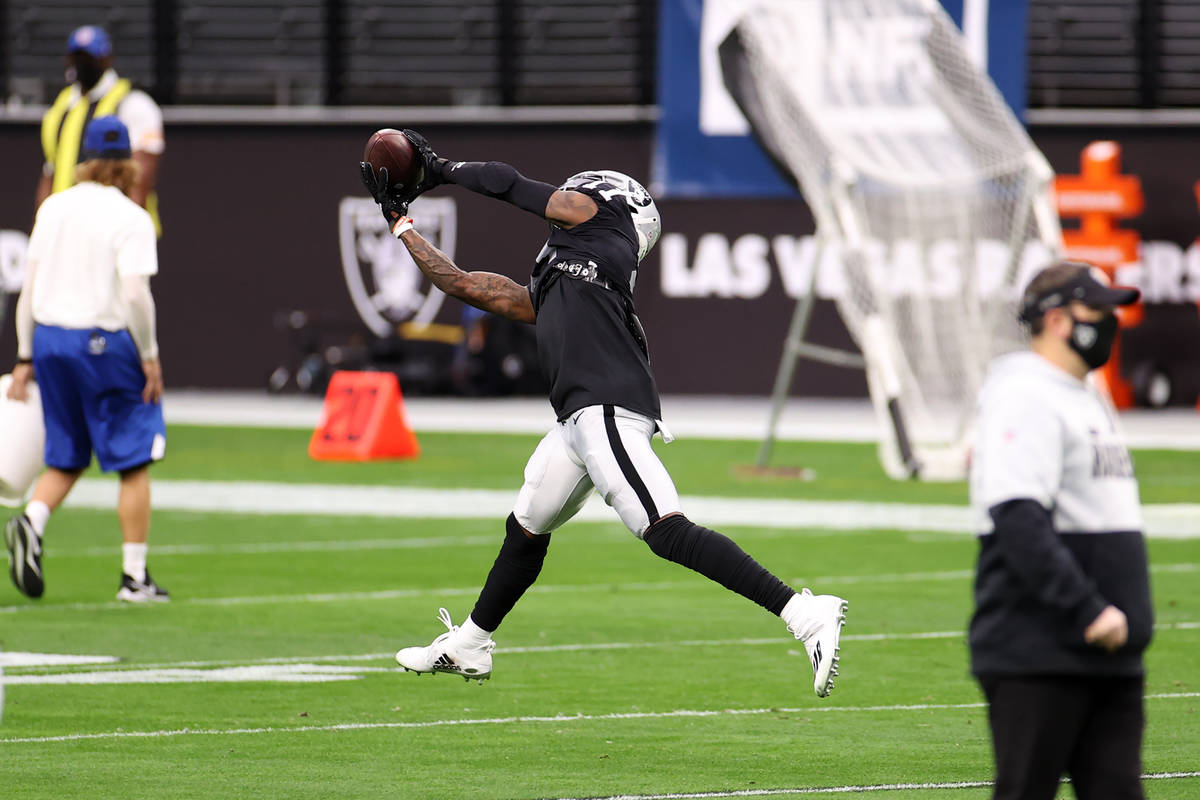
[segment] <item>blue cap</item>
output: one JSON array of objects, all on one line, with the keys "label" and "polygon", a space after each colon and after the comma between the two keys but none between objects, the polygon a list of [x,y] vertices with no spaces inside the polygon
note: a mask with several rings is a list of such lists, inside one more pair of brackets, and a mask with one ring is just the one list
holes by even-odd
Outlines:
[{"label": "blue cap", "polygon": [[67,39],[67,53],[84,52],[98,58],[104,58],[110,56],[112,52],[112,42],[107,32],[102,27],[89,25],[80,27],[73,31]]},{"label": "blue cap", "polygon": [[83,141],[83,160],[102,159],[129,159],[132,155],[129,135],[127,128],[118,117],[110,115],[95,118],[88,124]]}]

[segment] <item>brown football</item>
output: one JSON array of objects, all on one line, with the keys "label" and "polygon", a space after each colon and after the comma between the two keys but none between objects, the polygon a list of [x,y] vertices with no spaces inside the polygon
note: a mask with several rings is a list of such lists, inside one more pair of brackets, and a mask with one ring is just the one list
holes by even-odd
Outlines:
[{"label": "brown football", "polygon": [[382,168],[387,168],[388,184],[395,188],[407,188],[416,184],[420,179],[422,166],[418,155],[407,138],[397,129],[382,129],[375,132],[370,138],[365,147],[362,160],[371,164],[377,173]]}]

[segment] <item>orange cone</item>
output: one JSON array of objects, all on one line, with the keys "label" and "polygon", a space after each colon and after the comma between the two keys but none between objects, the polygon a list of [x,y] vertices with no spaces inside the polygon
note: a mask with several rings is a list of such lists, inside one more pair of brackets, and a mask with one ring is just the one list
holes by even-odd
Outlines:
[{"label": "orange cone", "polygon": [[407,421],[399,384],[395,374],[378,372],[338,371],[332,377],[326,395],[320,421],[310,440],[308,452],[314,460],[353,461],[399,458],[416,458],[420,451],[416,436]]}]

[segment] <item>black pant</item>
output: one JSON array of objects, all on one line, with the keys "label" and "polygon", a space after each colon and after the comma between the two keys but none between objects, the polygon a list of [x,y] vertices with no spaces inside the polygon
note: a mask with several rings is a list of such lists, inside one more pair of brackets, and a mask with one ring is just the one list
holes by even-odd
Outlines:
[{"label": "black pant", "polygon": [[1143,678],[1100,676],[983,676],[979,679],[988,701],[996,768],[995,800],[1053,800],[1062,775],[1069,774],[1078,800],[1142,800],[1140,751],[1144,726]]}]

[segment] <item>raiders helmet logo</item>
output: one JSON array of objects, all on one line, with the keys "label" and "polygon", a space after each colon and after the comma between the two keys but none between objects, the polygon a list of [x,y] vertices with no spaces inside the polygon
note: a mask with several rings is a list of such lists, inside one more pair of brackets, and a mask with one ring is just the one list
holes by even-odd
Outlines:
[{"label": "raiders helmet logo", "polygon": [[[378,206],[372,199],[364,197],[344,197],[339,204],[339,247],[348,290],[361,319],[378,337],[392,336],[398,324],[405,322],[428,323],[434,321],[445,296],[424,277],[401,242],[389,234]],[[456,204],[452,198],[419,198],[411,204],[410,214],[419,224],[420,233],[453,260],[455,250],[456,234]]]}]

